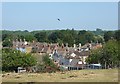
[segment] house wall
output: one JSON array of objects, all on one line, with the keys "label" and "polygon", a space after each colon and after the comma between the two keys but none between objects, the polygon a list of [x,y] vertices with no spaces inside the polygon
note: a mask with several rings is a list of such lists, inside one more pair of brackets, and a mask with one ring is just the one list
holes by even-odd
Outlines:
[{"label": "house wall", "polygon": [[26,49],[24,48],[16,48],[16,50],[20,50],[22,52],[26,52]]},{"label": "house wall", "polygon": [[26,47],[26,53],[30,53],[32,51],[32,47]]},{"label": "house wall", "polygon": [[73,53],[72,52],[71,56],[74,57],[77,55]]},{"label": "house wall", "polygon": [[86,64],[86,62],[85,62],[87,57],[89,56],[84,56],[83,59],[83,63]]}]

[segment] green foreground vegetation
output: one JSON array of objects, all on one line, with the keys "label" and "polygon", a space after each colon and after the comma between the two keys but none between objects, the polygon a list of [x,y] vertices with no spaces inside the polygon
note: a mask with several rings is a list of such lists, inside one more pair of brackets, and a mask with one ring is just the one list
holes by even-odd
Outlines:
[{"label": "green foreground vegetation", "polygon": [[4,73],[2,76],[2,81],[5,82],[118,82],[118,69],[102,69],[98,70],[85,70],[73,71],[69,71],[62,73],[64,72],[48,73],[20,73],[22,74],[16,73]]}]

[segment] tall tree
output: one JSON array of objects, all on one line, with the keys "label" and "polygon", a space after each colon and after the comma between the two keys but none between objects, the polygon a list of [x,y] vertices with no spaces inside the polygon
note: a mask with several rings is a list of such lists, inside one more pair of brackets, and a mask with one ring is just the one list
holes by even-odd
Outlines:
[{"label": "tall tree", "polygon": [[57,41],[59,37],[59,36],[58,32],[53,32],[48,36],[48,40],[53,43],[57,43]]},{"label": "tall tree", "polygon": [[57,65],[55,65],[53,61],[50,59],[48,55],[44,55],[46,56],[43,56],[43,64],[46,68],[45,67],[46,71],[53,72],[59,69]]},{"label": "tall tree", "polygon": [[[106,66],[107,68],[112,67],[117,67],[118,65],[119,60],[118,57],[119,56],[118,53],[119,53],[118,49],[118,45],[116,40],[109,40],[103,47],[103,56],[104,60],[107,65]],[[104,62],[103,61],[103,63],[104,63]]]},{"label": "tall tree", "polygon": [[119,54],[118,44],[116,40],[110,40],[104,44],[102,49],[98,50],[96,50],[90,54],[90,55],[87,60],[88,63],[101,63],[104,68],[110,68],[108,67],[114,68],[115,67],[119,67],[119,63],[120,59],[119,60],[119,56],[118,52]]},{"label": "tall tree", "polygon": [[2,46],[5,47],[12,47],[13,45],[11,40],[7,38],[3,41]]},{"label": "tall tree", "polygon": [[90,64],[95,64],[100,63],[100,59],[102,55],[101,51],[102,51],[101,47],[100,49],[93,50],[90,52],[90,56],[86,59],[86,62]]},{"label": "tall tree", "polygon": [[111,31],[108,31],[104,33],[104,38],[105,42],[110,41],[108,40],[113,39],[114,35],[115,34]]},{"label": "tall tree", "polygon": [[116,30],[118,31],[115,31],[115,39],[118,41],[120,41],[120,30]]},{"label": "tall tree", "polygon": [[79,30],[78,36],[76,38],[76,44],[82,43],[80,44],[84,45],[86,43],[93,41],[95,41],[94,34],[88,31],[82,30],[80,32]]},{"label": "tall tree", "polygon": [[38,33],[37,33],[34,35],[36,38],[38,42],[46,42],[47,40],[47,36],[46,32],[40,32]]},{"label": "tall tree", "polygon": [[36,59],[30,54],[20,52],[20,51],[7,48],[5,49],[3,49],[2,52],[2,70],[5,71],[11,71],[16,70],[17,67],[25,67],[34,66],[36,63]]}]

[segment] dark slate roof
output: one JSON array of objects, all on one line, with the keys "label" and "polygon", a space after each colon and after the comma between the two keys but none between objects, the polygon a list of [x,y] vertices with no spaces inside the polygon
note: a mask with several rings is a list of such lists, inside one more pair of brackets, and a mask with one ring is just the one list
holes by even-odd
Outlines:
[{"label": "dark slate roof", "polygon": [[69,63],[69,59],[64,58],[62,57],[59,62],[60,65],[68,65]]},{"label": "dark slate roof", "polygon": [[55,52],[53,55],[53,59],[56,61],[60,60],[59,59],[59,55]]},{"label": "dark slate roof", "polygon": [[62,65],[68,65],[69,63],[69,59],[64,58],[63,56],[58,54],[58,53],[55,52],[53,55],[54,62],[55,61],[59,61],[59,64]]}]

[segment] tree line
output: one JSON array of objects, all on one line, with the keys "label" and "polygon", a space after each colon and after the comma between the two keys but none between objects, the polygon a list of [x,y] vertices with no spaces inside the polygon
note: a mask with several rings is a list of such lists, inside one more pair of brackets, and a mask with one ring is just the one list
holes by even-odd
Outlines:
[{"label": "tree line", "polygon": [[73,44],[77,44],[81,43],[83,46],[85,43],[92,42],[98,42],[102,43],[104,42],[103,33],[106,32],[99,29],[96,29],[96,31],[93,31],[79,30],[80,31],[72,29],[70,30],[71,29],[67,29],[65,30],[52,30],[38,31],[34,31],[30,32],[26,30],[24,31],[10,31],[4,30],[2,31],[2,35],[3,47],[11,47],[12,45],[12,41],[18,39],[20,42],[20,38],[23,42],[24,40],[24,39],[29,42],[36,41],[40,42],[53,43],[59,43],[60,46],[62,43],[66,44],[66,43],[70,44],[67,46],[73,46]]}]

